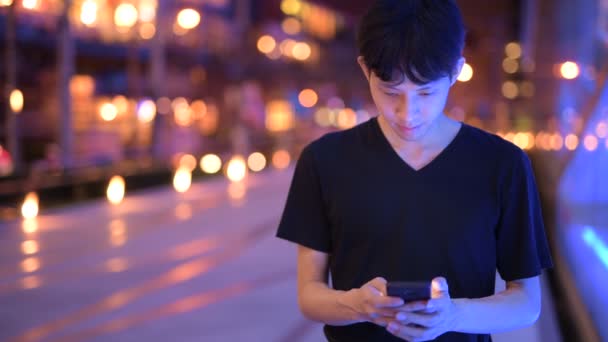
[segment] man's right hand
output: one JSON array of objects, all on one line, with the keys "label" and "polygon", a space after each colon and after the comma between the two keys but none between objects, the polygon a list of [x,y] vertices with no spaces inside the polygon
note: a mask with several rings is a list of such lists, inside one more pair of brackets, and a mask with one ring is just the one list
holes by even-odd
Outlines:
[{"label": "man's right hand", "polygon": [[349,296],[350,305],[360,316],[361,321],[371,322],[381,326],[386,327],[390,322],[394,320],[397,313],[396,308],[402,306],[404,303],[402,299],[397,297],[388,297],[386,294],[386,287],[387,281],[381,277],[377,277],[365,284],[361,287],[350,291]]}]

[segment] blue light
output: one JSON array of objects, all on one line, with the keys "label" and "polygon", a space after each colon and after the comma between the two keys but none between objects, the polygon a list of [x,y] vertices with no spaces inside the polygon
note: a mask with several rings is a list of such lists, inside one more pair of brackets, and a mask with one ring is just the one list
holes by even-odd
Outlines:
[{"label": "blue light", "polygon": [[586,243],[590,246],[598,257],[608,269],[608,248],[606,244],[596,233],[591,226],[586,226],[583,230],[583,238]]}]

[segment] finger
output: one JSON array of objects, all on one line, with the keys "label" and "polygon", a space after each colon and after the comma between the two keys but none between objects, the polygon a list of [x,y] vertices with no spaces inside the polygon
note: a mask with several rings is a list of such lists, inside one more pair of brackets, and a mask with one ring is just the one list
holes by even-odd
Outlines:
[{"label": "finger", "polygon": [[383,295],[386,295],[386,287],[387,281],[385,278],[381,277],[375,277],[377,278],[372,279],[368,284],[375,288],[377,290]]},{"label": "finger", "polygon": [[425,310],[433,312],[437,311],[441,311],[450,301],[448,298],[442,297],[444,298],[432,299],[427,301],[427,304]]},{"label": "finger", "polygon": [[364,285],[365,290],[366,289],[375,296],[382,297],[380,296],[384,296],[384,295],[381,290],[380,290],[373,285],[374,284],[369,283],[369,284]]},{"label": "finger", "polygon": [[372,322],[377,325],[384,327],[386,327],[393,321],[391,318],[385,317],[378,317],[374,319],[373,318]]},{"label": "finger", "polygon": [[437,298],[445,296],[449,296],[449,289],[447,281],[444,277],[437,277],[432,280],[431,291],[431,297],[433,298]]},{"label": "finger", "polygon": [[399,323],[403,325],[405,325],[409,323],[409,317],[410,313],[400,312],[398,312],[395,316],[395,320]]},{"label": "finger", "polygon": [[404,305],[404,303],[402,299],[398,297],[377,297],[373,299],[373,304],[375,308],[395,308],[400,307]]},{"label": "finger", "polygon": [[399,337],[406,338],[410,340],[416,339],[422,336],[426,333],[428,329],[421,327],[417,327],[409,325],[404,325],[393,321],[387,326],[387,330],[392,334]]},{"label": "finger", "polygon": [[419,325],[427,328],[431,328],[437,325],[440,318],[439,314],[428,314],[412,313],[408,313],[406,317],[407,323],[411,323]]},{"label": "finger", "polygon": [[386,328],[390,333],[394,335],[408,340],[408,341],[412,341],[418,339],[426,333],[427,329],[423,328],[415,327],[413,326],[400,324],[396,322],[391,322]]},{"label": "finger", "polygon": [[368,318],[373,319],[382,317],[394,319],[397,315],[398,311],[391,309],[375,309],[377,310],[373,310],[368,314]]},{"label": "finger", "polygon": [[405,304],[401,307],[398,309],[401,311],[411,312],[423,310],[427,308],[427,303],[428,301],[424,300],[426,301],[415,301],[409,302]]},{"label": "finger", "polygon": [[367,294],[371,294],[371,297],[376,298],[380,298],[385,297],[385,295],[382,291],[381,289],[377,288],[378,284],[374,284],[375,279],[371,281],[363,286],[362,289],[366,290]]},{"label": "finger", "polygon": [[381,308],[376,310],[379,316],[387,317],[391,317],[394,318],[399,312],[398,310],[391,308]]},{"label": "finger", "polygon": [[425,309],[423,309],[415,312],[419,313],[428,314],[436,313],[437,311],[437,309],[435,308],[428,308],[428,307]]}]

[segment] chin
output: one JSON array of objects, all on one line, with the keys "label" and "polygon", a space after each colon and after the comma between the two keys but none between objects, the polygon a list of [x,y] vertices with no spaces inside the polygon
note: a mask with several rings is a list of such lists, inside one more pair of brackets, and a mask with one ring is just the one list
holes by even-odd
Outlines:
[{"label": "chin", "polygon": [[397,126],[398,127],[393,127],[394,132],[402,139],[406,141],[416,141],[424,137],[427,132],[428,128],[426,125],[420,125],[420,126],[416,128],[413,130],[408,130],[402,129]]}]

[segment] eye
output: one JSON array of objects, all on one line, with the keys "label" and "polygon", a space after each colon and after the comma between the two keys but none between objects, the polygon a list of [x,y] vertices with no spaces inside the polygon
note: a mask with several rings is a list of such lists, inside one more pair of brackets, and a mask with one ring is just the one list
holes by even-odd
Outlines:
[{"label": "eye", "polygon": [[398,95],[397,93],[385,92],[384,93],[388,96],[393,96],[391,97],[398,96]]},{"label": "eye", "polygon": [[428,96],[431,96],[435,94],[435,92],[424,92],[419,94],[422,96],[426,96],[424,97]]}]

